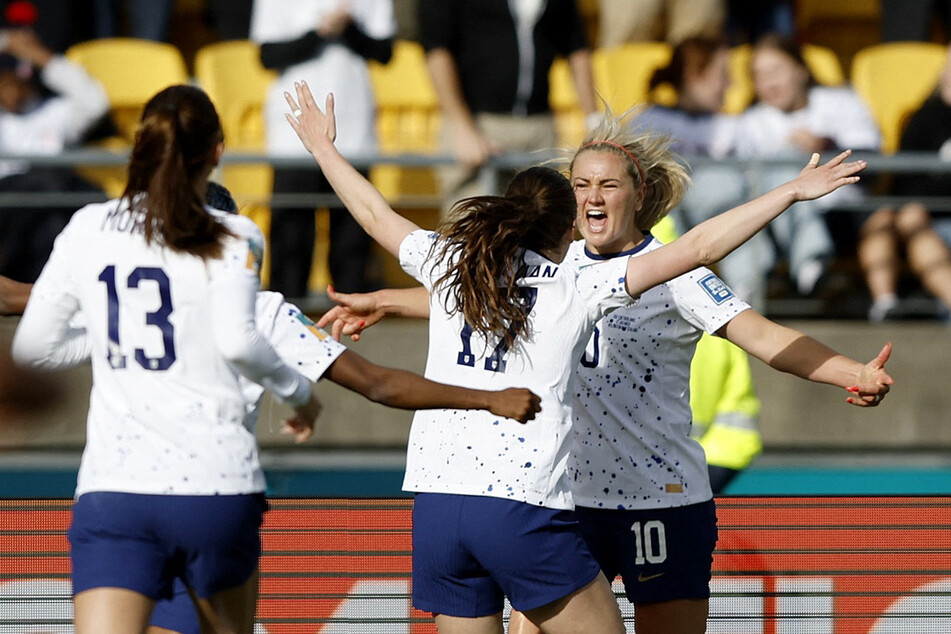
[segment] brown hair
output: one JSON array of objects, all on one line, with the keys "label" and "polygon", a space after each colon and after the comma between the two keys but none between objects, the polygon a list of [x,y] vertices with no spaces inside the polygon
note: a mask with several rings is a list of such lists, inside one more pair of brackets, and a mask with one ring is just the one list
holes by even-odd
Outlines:
[{"label": "brown hair", "polygon": [[669,84],[679,92],[683,90],[686,75],[688,71],[699,75],[708,68],[718,51],[727,48],[726,40],[722,38],[695,36],[684,39],[674,48],[669,63],[664,67],[658,68],[651,77],[649,86],[652,90],[663,84]]},{"label": "brown hair", "polygon": [[435,283],[436,288],[443,286],[449,289],[446,306],[448,312],[461,312],[472,329],[487,338],[499,337],[510,347],[519,339],[529,336],[528,311],[517,284],[522,272],[524,248],[538,252],[562,246],[565,234],[571,229],[576,213],[575,197],[569,181],[561,173],[546,167],[532,167],[517,174],[503,196],[481,196],[461,200],[453,207],[452,214],[439,228],[440,237],[434,245],[432,255],[437,263],[445,263],[446,271]]},{"label": "brown hair", "polygon": [[220,257],[222,237],[231,233],[207,211],[204,205],[204,178],[210,170],[216,149],[223,137],[217,112],[207,95],[200,88],[184,85],[176,85],[164,89],[151,98],[145,106],[135,139],[128,168],[128,183],[123,195],[130,205],[144,214],[144,231],[147,245],[155,241],[172,250],[202,257]]},{"label": "brown hair", "polygon": [[808,78],[806,88],[814,87],[817,83],[808,64],[805,60],[802,48],[793,38],[774,33],[768,33],[759,38],[753,45],[753,55],[760,50],[774,50],[787,56],[799,66],[806,71]]},{"label": "brown hair", "polygon": [[670,148],[673,139],[667,135],[650,132],[632,132],[624,121],[640,110],[636,107],[617,117],[607,110],[598,126],[587,135],[570,160],[569,172],[573,169],[575,160],[584,152],[608,152],[620,157],[626,166],[626,171],[636,189],[642,189],[643,200],[641,208],[635,215],[635,223],[639,231],[646,232],[680,203],[690,181],[689,174],[684,162]]}]

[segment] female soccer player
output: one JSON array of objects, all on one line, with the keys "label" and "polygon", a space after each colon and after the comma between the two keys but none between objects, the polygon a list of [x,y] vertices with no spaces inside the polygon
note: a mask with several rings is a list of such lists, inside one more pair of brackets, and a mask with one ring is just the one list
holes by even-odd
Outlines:
[{"label": "female soccer player", "polygon": [[[858,406],[876,406],[893,382],[883,369],[891,348],[887,344],[877,358],[865,365],[839,355],[808,336],[765,319],[741,301],[708,269],[700,268],[642,293],[637,306],[620,308],[600,322],[577,369],[573,408],[575,426],[568,466],[576,509],[585,538],[609,579],[621,574],[633,605],[637,632],[701,632],[705,630],[713,548],[716,542],[715,508],[701,445],[691,438],[691,414],[688,403],[690,362],[702,331],[724,336],[779,370],[852,390],[846,401]],[[666,143],[656,137],[630,134],[618,121],[608,119],[577,149],[569,168],[578,206],[576,225],[584,239],[571,245],[564,264],[581,267],[613,259],[644,256],[662,246],[648,231],[677,204],[682,191],[679,165],[670,163]],[[359,335],[359,330],[378,321],[383,314],[428,316],[428,294],[415,289],[359,295],[331,294],[340,304],[318,323],[332,323],[334,334]],[[513,612],[509,634],[539,631]],[[650,165],[642,177],[638,166]]]},{"label": "female soccer player", "polygon": [[[299,442],[310,436],[319,407],[307,377],[285,364],[256,328],[254,316],[262,235],[248,219],[216,212],[202,205],[207,178],[222,153],[220,124],[214,108],[204,92],[189,86],[171,86],[146,104],[129,167],[129,184],[121,200],[91,205],[77,212],[60,237],[33,291],[14,339],[13,352],[17,362],[38,367],[61,367],[92,355],[93,375],[86,444],[80,471],[70,537],[76,632],[143,632],[156,599],[170,595],[174,578],[181,578],[190,589],[206,626],[213,631],[250,632],[253,625],[264,484],[242,382],[243,377],[262,384],[294,407],[297,415],[286,424]],[[517,395],[522,404],[439,385],[436,397],[427,385],[433,405],[499,406],[506,413],[527,418],[535,399],[525,391]],[[352,363],[338,365],[336,376],[361,386],[352,376],[369,368]],[[282,312],[280,321],[295,320],[298,316]],[[386,401],[393,396],[381,390],[374,395]]]},{"label": "female soccer player", "polygon": [[502,197],[479,197],[458,202],[455,217],[436,234],[424,232],[392,210],[379,193],[334,149],[333,99],[328,97],[326,114],[318,108],[306,84],[299,84],[296,98],[286,95],[293,114],[287,118],[352,214],[379,243],[401,259],[402,266],[432,291],[427,376],[441,376],[469,386],[504,385],[517,378],[542,394],[543,413],[532,426],[520,429],[450,412],[417,413],[411,432],[405,488],[417,492],[414,508],[414,606],[434,613],[440,632],[500,632],[503,595],[547,632],[623,632],[623,624],[608,583],[589,554],[569,513],[572,503],[566,470],[572,373],[597,320],[654,285],[723,256],[796,201],[821,196],[857,179],[862,162],[845,163],[846,152],[819,168],[815,155],[800,177],[762,197],[705,223],[670,246],[635,260],[623,258],[580,270],[561,265],[572,237],[576,205],[573,190],[565,178],[548,168],[533,168],[519,174]]}]

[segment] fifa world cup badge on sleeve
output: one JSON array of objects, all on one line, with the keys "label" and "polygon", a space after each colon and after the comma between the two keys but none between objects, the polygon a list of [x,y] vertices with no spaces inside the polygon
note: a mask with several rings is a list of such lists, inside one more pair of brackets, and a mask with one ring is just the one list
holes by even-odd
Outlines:
[{"label": "fifa world cup badge on sleeve", "polygon": [[733,297],[733,293],[729,287],[718,277],[712,273],[702,278],[698,282],[707,294],[719,305]]}]

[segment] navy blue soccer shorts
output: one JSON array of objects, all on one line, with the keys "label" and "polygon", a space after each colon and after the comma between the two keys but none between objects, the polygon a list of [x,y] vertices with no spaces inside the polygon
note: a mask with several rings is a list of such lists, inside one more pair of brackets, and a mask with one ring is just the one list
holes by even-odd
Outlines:
[{"label": "navy blue soccer shorts", "polygon": [[599,509],[577,506],[575,512],[588,545],[609,581],[621,575],[628,599],[635,604],[687,599],[708,599],[710,595],[709,585],[712,575],[713,553],[717,539],[715,501],[711,501],[675,508],[635,510]]},{"label": "navy blue soccer shorts", "polygon": [[458,617],[481,617],[501,612],[505,595],[515,609],[526,611],[552,603],[587,585],[598,576],[600,569],[586,546],[572,512],[545,508],[506,499],[480,496],[427,493],[418,493],[415,498],[413,513],[413,606],[424,611]]},{"label": "navy blue soccer shorts", "polygon": [[173,580],[178,577],[201,598],[208,598],[223,590],[241,585],[249,579],[257,567],[261,552],[260,527],[267,504],[263,494],[182,496],[178,495],[152,495],[109,492],[94,492],[81,495],[73,507],[73,520],[68,532],[70,544],[74,594],[99,587],[116,587],[132,590],[156,600],[172,598]]}]

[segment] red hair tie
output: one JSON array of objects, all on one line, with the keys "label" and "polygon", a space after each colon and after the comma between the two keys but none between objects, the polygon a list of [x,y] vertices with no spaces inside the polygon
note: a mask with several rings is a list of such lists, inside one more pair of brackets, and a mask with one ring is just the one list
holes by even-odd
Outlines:
[{"label": "red hair tie", "polygon": [[646,189],[646,180],[645,175],[637,158],[625,147],[619,144],[609,140],[596,140],[590,142],[583,146],[585,149],[595,145],[604,144],[612,146],[620,150],[631,159],[635,166],[641,179],[642,183],[641,187]]}]

